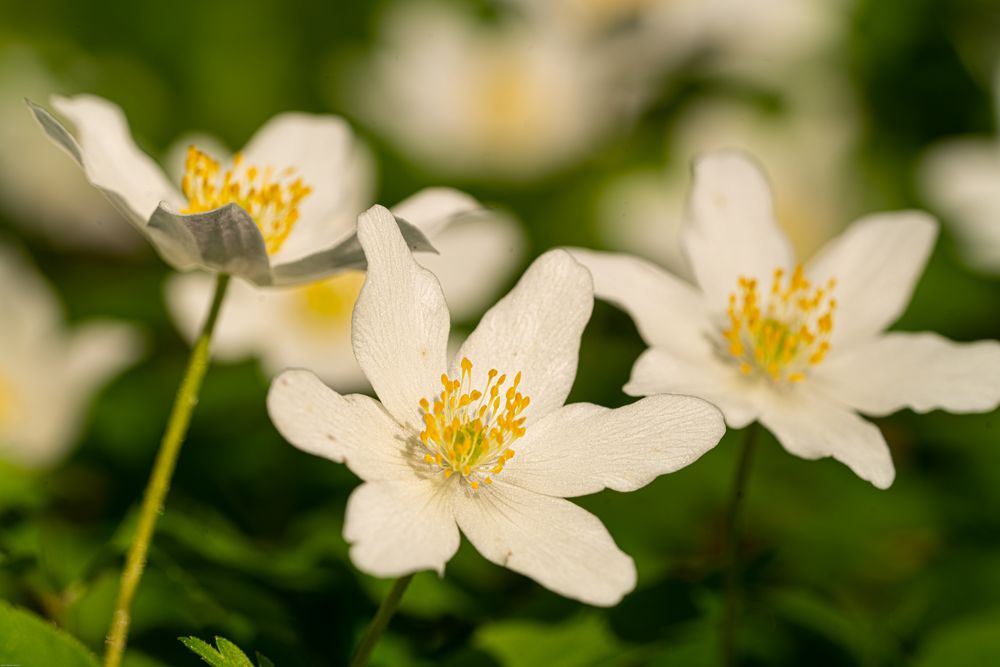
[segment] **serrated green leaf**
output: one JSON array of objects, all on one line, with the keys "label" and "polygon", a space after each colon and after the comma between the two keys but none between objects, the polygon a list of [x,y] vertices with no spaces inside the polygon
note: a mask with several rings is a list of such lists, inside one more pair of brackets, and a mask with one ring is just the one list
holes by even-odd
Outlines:
[{"label": "serrated green leaf", "polygon": [[258,652],[257,651],[256,656],[258,667],[275,667],[274,663],[269,659]]},{"label": "serrated green leaf", "polygon": [[25,610],[16,608],[4,602],[0,602],[0,663],[7,665],[19,665],[25,667],[48,665],[63,667],[97,667],[98,663],[96,657],[74,638],[44,620]]},{"label": "serrated green leaf", "polygon": [[[215,642],[216,646],[214,647],[205,641],[195,637],[184,637],[178,638],[184,645],[197,654],[207,663],[213,667],[254,667],[253,663],[237,645],[221,636],[215,636]],[[272,663],[258,653],[257,657],[261,667],[267,666],[274,667]]]},{"label": "serrated green leaf", "polygon": [[218,635],[215,639],[218,650],[225,659],[227,667],[254,667],[249,658],[235,644]]},{"label": "serrated green leaf", "polygon": [[213,667],[228,667],[227,663],[220,653],[212,646],[203,640],[193,637],[182,637],[178,639],[188,648],[202,658],[202,660]]}]

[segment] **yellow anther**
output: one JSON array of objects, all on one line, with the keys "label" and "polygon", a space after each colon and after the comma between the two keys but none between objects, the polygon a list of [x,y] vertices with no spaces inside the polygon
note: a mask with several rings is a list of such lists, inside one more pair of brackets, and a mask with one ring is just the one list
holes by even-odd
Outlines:
[{"label": "yellow anther", "polygon": [[832,278],[821,287],[816,287],[806,278],[801,264],[794,269],[785,281],[786,273],[782,268],[775,269],[767,300],[761,300],[757,282],[753,277],[739,276],[737,292],[730,294],[726,314],[727,327],[721,331],[721,350],[736,361],[741,375],[751,375],[755,370],[776,383],[804,381],[809,367],[821,362],[829,350],[829,340],[834,324],[833,317],[836,301],[829,296],[836,283]]},{"label": "yellow anther", "polygon": [[454,380],[443,374],[440,380],[442,390],[433,400],[423,399],[419,402],[424,427],[418,438],[426,450],[423,461],[443,471],[446,479],[458,474],[473,490],[493,481],[486,473],[499,474],[514,453],[509,445],[525,434],[523,412],[531,401],[518,390],[522,374],[516,373],[512,387],[503,388],[508,376],[493,369],[487,374],[486,385],[480,389],[472,389],[473,363],[464,357],[460,364],[460,379]]},{"label": "yellow anther", "polygon": [[218,161],[191,145],[188,149],[185,165],[185,173],[181,180],[182,190],[188,202],[181,212],[186,214],[207,212],[232,203],[244,209],[256,223],[262,234],[267,252],[272,255],[280,250],[299,217],[299,205],[313,190],[299,178],[294,178],[294,169],[283,172],[280,183],[273,180],[274,169],[268,168],[262,171],[255,166],[244,168],[242,155],[234,155],[231,167],[223,172]]}]

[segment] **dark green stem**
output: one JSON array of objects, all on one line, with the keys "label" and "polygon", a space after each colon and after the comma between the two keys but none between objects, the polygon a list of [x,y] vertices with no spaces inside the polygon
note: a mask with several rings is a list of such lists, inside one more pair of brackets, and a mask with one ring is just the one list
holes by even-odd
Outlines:
[{"label": "dark green stem", "polygon": [[736,642],[737,616],[740,593],[740,525],[741,513],[759,425],[755,422],[745,429],[729,505],[727,511],[724,538],[726,559],[725,602],[722,632],[722,664],[726,667],[734,667],[736,663]]},{"label": "dark green stem", "polygon": [[364,667],[367,663],[374,648],[398,607],[405,592],[414,575],[410,574],[399,578],[394,583],[390,591],[379,607],[371,623],[365,633],[359,645],[351,662],[351,667]]}]

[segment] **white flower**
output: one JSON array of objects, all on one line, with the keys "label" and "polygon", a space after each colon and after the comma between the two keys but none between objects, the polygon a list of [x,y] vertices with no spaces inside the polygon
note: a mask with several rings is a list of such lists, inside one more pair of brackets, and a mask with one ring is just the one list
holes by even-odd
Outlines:
[{"label": "white flower", "polygon": [[[599,208],[600,229],[606,245],[651,259],[684,278],[691,275],[682,246],[684,208],[691,180],[690,165],[696,155],[707,150],[739,149],[759,157],[769,168],[769,175],[775,186],[775,214],[781,229],[788,234],[798,257],[809,257],[841,228],[852,206],[843,193],[852,190],[845,183],[854,174],[852,156],[857,136],[856,116],[848,94],[827,78],[821,88],[798,99],[784,97],[781,113],[739,102],[715,100],[694,104],[672,126],[665,150],[670,159],[667,168],[636,170],[611,181],[602,195]],[[807,144],[812,150],[802,151]]]},{"label": "white flower", "polygon": [[[349,271],[309,284],[288,289],[257,289],[237,280],[230,287],[213,342],[214,354],[220,359],[232,361],[258,355],[267,374],[274,375],[286,368],[308,368],[333,387],[347,391],[367,388],[365,376],[354,357],[350,337],[351,314],[363,281],[363,272]],[[439,254],[422,253],[415,259],[439,278],[452,314],[462,320],[481,312],[520,259],[523,243],[522,232],[514,221],[500,214],[485,210],[480,203],[464,193],[444,188],[432,188],[419,192],[393,208],[392,213],[425,233]],[[207,275],[172,275],[167,285],[167,300],[175,322],[189,341],[194,340],[203,314],[204,303],[211,297],[212,282]]]},{"label": "white flower", "polygon": [[459,546],[459,528],[486,558],[532,578],[557,593],[597,605],[612,605],[635,586],[635,565],[615,544],[600,520],[563,498],[593,493],[605,488],[628,492],[688,464],[716,444],[725,429],[718,411],[702,400],[681,396],[653,396],[614,411],[591,404],[563,405],[575,376],[581,334],[593,307],[591,276],[564,251],[547,252],[529,268],[515,288],[488,312],[449,365],[446,356],[450,317],[437,279],[413,260],[387,209],[375,207],[360,217],[358,235],[370,263],[355,309],[352,338],[356,357],[380,399],[334,393],[308,371],[290,370],[274,380],[268,399],[269,414],[283,436],[302,450],[343,463],[365,481],[349,498],[344,531],[353,563],[371,575],[391,577],[431,568],[440,572]]},{"label": "white flower", "polygon": [[[180,270],[204,269],[235,275],[259,286],[292,284],[312,281],[338,270],[360,266],[364,260],[345,211],[350,205],[353,161],[356,157],[351,130],[341,118],[288,112],[272,118],[226,166],[193,145],[189,148],[184,176],[178,189],[148,155],[142,153],[132,141],[122,109],[96,96],[82,95],[71,98],[53,97],[53,107],[77,127],[77,139],[46,110],[32,103],[28,103],[46,133],[80,164],[91,183],[101,190],[138,230],[146,236],[166,262]],[[409,239],[418,247],[427,247],[422,235],[404,224]]]},{"label": "white flower", "polygon": [[907,407],[920,412],[941,408],[954,412],[990,411],[1000,402],[1000,344],[992,340],[960,345],[932,333],[883,332],[902,314],[937,236],[934,219],[920,212],[883,213],[864,217],[824,247],[804,268],[796,264],[788,240],[777,228],[768,184],[756,165],[740,154],[721,151],[696,161],[690,215],[683,242],[696,279],[692,286],[642,260],[622,255],[580,251],[575,256],[593,272],[597,294],[630,312],[649,347],[636,362],[625,392],[637,396],[670,391],[700,396],[720,406],[731,427],[742,427],[758,419],[789,452],[808,459],[832,456],[881,489],[889,486],[895,475],[890,453],[880,430],[856,413],[881,416]]},{"label": "white flower", "polygon": [[0,153],[0,204],[24,233],[43,235],[49,243],[62,247],[80,246],[104,252],[127,252],[141,247],[141,238],[123,222],[106,199],[89,184],[77,168],[39,132],[33,120],[25,111],[23,101],[24,96],[39,98],[47,96],[59,87],[59,83],[34,52],[24,45],[0,46],[0,146],[4,146]]},{"label": "white flower", "polygon": [[136,360],[141,346],[137,333],[129,326],[108,322],[91,322],[67,331],[56,299],[44,282],[18,254],[8,248],[0,247],[0,303],[3,309],[3,324],[0,328],[0,458],[31,467],[53,465],[64,455],[78,436],[89,401],[97,389],[112,376]]},{"label": "white flower", "polygon": [[551,33],[571,36],[591,46],[600,40],[615,40],[631,55],[631,65],[637,69],[674,66],[702,50],[712,65],[756,75],[786,71],[788,65],[800,63],[835,43],[847,22],[851,3],[820,0],[638,0],[508,0],[509,4],[519,5],[529,17],[539,22]]},{"label": "white flower", "polygon": [[[923,189],[952,225],[963,252],[970,263],[981,270],[1000,275],[1000,138],[966,137],[949,140],[933,147],[923,164],[921,179]],[[994,75],[994,102],[1000,119],[1000,66]]]},{"label": "white flower", "polygon": [[599,141],[619,114],[619,98],[609,87],[607,62],[599,54],[522,23],[508,22],[486,25],[462,10],[441,3],[411,2],[397,4],[385,15],[378,50],[349,77],[344,101],[361,105],[361,116],[369,118],[373,129],[386,133],[417,161],[462,179],[491,177],[525,181],[583,157]]}]

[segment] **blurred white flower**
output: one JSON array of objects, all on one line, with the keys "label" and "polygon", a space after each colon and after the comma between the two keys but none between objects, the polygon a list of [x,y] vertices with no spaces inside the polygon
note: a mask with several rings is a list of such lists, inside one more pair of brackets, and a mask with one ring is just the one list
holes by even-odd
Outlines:
[{"label": "blurred white flower", "polygon": [[446,349],[450,326],[448,309],[436,278],[413,260],[387,209],[375,207],[360,218],[358,235],[370,263],[355,311],[352,337],[355,354],[381,401],[361,395],[340,396],[307,371],[288,371],[274,380],[268,399],[270,417],[287,440],[304,451],[344,463],[365,481],[348,500],[344,531],[354,565],[375,576],[398,576],[429,568],[441,572],[459,546],[459,528],[487,559],[530,577],[559,594],[597,605],[613,605],[636,585],[634,561],[620,551],[599,519],[564,498],[593,493],[605,488],[629,492],[690,463],[716,444],[725,429],[718,411],[703,400],[681,396],[654,396],[614,411],[588,403],[563,406],[575,377],[581,336],[593,307],[591,276],[564,251],[550,251],[534,262],[514,289],[487,313],[449,365]]},{"label": "blurred white flower", "polygon": [[798,257],[809,257],[841,228],[843,222],[854,212],[854,204],[845,193],[857,190],[847,184],[853,175],[853,153],[857,138],[856,114],[848,94],[828,80],[821,91],[788,100],[780,112],[730,100],[713,100],[696,103],[672,126],[666,152],[671,157],[667,168],[639,169],[613,180],[600,196],[598,211],[600,233],[608,247],[621,249],[658,262],[680,276],[691,276],[680,242],[691,177],[690,164],[698,153],[721,149],[739,149],[759,157],[769,168],[769,176],[775,191],[775,211],[779,226],[789,237]]},{"label": "blurred white flower", "polygon": [[[341,118],[288,112],[272,118],[227,165],[191,145],[188,152],[179,190],[149,156],[134,145],[122,110],[106,100],[86,94],[71,98],[53,97],[53,106],[77,128],[77,139],[42,107],[29,103],[43,129],[83,168],[87,176],[149,240],[167,263],[182,271],[196,269],[232,274],[259,286],[307,283],[339,270],[361,266],[364,260],[353,233],[351,171],[356,154],[351,130]],[[406,225],[409,239],[417,246],[426,247],[422,234]]]},{"label": "blurred white flower", "polygon": [[936,234],[935,221],[919,211],[868,215],[824,247],[805,267],[796,263],[787,237],[777,228],[769,186],[757,166],[740,153],[718,152],[696,161],[690,218],[684,230],[684,247],[695,275],[693,286],[640,259],[624,255],[580,251],[575,255],[594,275],[597,295],[617,304],[631,314],[649,348],[637,361],[625,390],[630,396],[674,392],[700,396],[720,406],[732,428],[760,420],[789,452],[808,459],[832,456],[881,489],[890,486],[895,475],[890,453],[880,430],[856,413],[881,416],[907,407],[919,412],[940,408],[955,412],[990,411],[1000,403],[1000,344],[993,340],[959,345],[932,333],[883,332],[901,315],[931,251]]},{"label": "blurred white flower", "polygon": [[[921,184],[929,199],[945,216],[950,223],[967,261],[980,270],[1000,275],[1000,136],[992,138],[982,137],[968,137],[949,140],[932,147],[921,166]],[[1000,129],[1000,67],[994,75],[994,101]]]},{"label": "blurred white flower", "polygon": [[67,329],[59,306],[50,289],[21,256],[10,248],[0,246],[0,303],[4,312],[0,334],[0,458],[25,466],[36,467],[55,464],[76,441],[90,400],[103,383],[136,360],[141,348],[140,337],[130,326],[109,322],[93,322]]},{"label": "blurred white flower", "polygon": [[849,0],[653,0],[508,0],[551,34],[568,36],[583,44],[615,44],[623,65],[630,64],[635,70],[650,72],[676,65],[683,59],[698,55],[707,55],[710,65],[745,75],[772,78],[780,71],[785,71],[832,47],[844,33],[851,5]]},{"label": "blurred white flower", "polygon": [[[367,380],[354,357],[350,340],[351,315],[363,281],[363,272],[349,271],[309,284],[287,289],[258,289],[240,281],[231,284],[212,346],[218,359],[234,361],[250,356],[258,356],[266,373],[272,376],[287,368],[308,368],[337,389],[352,390],[367,388]],[[469,195],[450,189],[432,188],[419,192],[393,208],[393,214],[423,231],[440,254],[421,253],[414,259],[437,275],[453,316],[463,320],[479,313],[493,299],[522,256],[524,237],[515,221],[499,213],[487,210]],[[167,285],[167,301],[177,326],[190,342],[196,337],[204,306],[214,286],[208,275],[172,275]]]},{"label": "blurred white flower", "polygon": [[140,247],[141,239],[121,219],[107,200],[91,187],[79,170],[39,133],[33,120],[25,111],[24,97],[45,98],[61,86],[55,77],[28,47],[17,45],[0,46],[0,178],[0,206],[24,233],[44,236],[47,241],[59,247],[83,247],[104,252],[124,252]]},{"label": "blurred white flower", "polygon": [[494,178],[525,181],[582,158],[607,132],[620,113],[620,101],[610,86],[608,64],[601,54],[518,21],[487,25],[453,5],[423,2],[396,3],[384,16],[376,52],[349,76],[345,99],[359,105],[361,113],[376,131],[389,137],[421,164],[459,178]]}]

